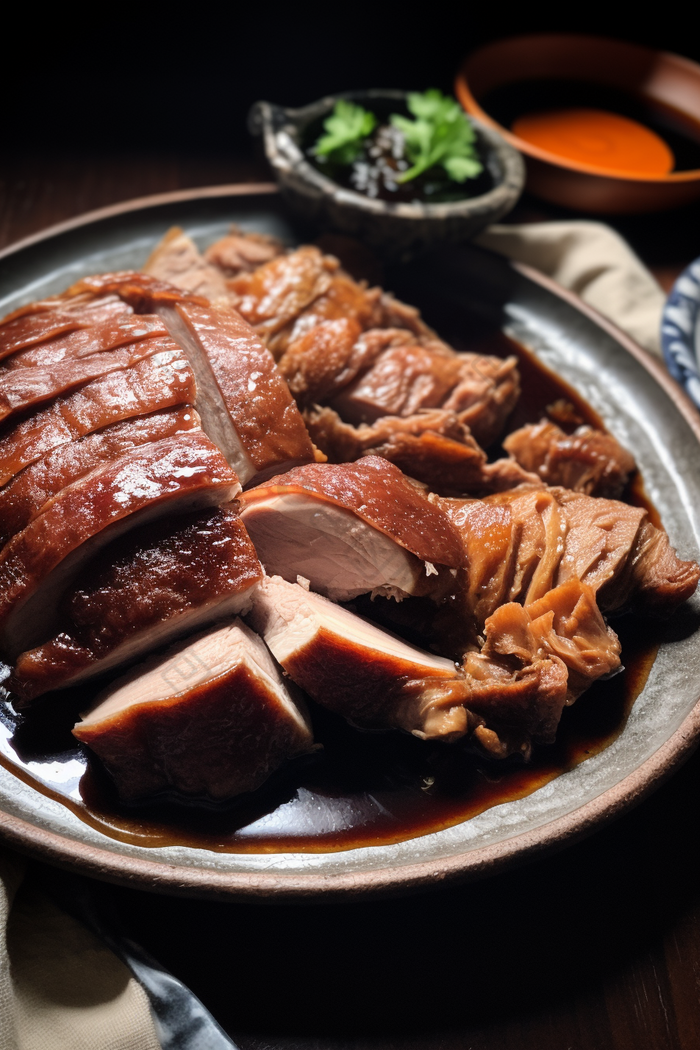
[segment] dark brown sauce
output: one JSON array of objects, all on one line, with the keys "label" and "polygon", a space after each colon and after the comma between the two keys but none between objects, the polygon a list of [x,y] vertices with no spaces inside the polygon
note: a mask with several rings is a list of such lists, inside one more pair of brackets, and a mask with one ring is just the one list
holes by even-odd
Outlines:
[{"label": "dark brown sauce", "polygon": [[[555,745],[537,748],[529,765],[515,759],[500,763],[479,758],[466,747],[428,744],[399,732],[361,733],[319,707],[312,711],[316,739],[323,742],[323,750],[309,760],[289,767],[265,789],[224,809],[190,807],[167,801],[130,809],[120,803],[109,779],[77,744],[70,732],[79,712],[89,704],[93,690],[84,689],[43,699],[24,717],[18,718],[7,705],[0,706],[0,763],[39,792],[64,804],[87,824],[115,840],[146,847],[181,845],[233,853],[328,852],[398,842],[456,825],[492,807],[528,795],[608,746],[621,732],[633,704],[645,684],[658,650],[659,627],[631,617],[614,622],[622,644],[625,670],[610,680],[597,682],[573,707],[564,711]],[[524,394],[507,428],[538,421],[552,404],[559,423],[601,425],[600,419],[575,391],[541,364],[532,354],[499,332],[479,340],[479,351],[504,356],[515,351],[520,360]],[[637,479],[630,488],[628,501],[646,507],[658,523],[658,516]]]}]

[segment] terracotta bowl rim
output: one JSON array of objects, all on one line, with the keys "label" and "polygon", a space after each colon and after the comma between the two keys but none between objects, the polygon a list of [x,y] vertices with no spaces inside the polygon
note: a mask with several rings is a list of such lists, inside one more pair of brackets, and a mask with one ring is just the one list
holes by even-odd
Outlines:
[{"label": "terracotta bowl rim", "polygon": [[668,173],[664,176],[649,176],[623,173],[595,165],[578,162],[541,148],[514,134],[491,117],[481,106],[471,91],[467,76],[467,68],[476,56],[487,50],[517,41],[586,42],[590,44],[601,43],[620,47],[620,51],[633,51],[647,53],[682,64],[695,70],[700,82],[700,64],[681,55],[611,38],[586,34],[564,33],[537,33],[512,36],[489,42],[469,53],[463,61],[455,77],[454,86],[455,95],[468,113],[496,131],[510,144],[526,156],[575,173],[613,180],[618,183],[628,182],[661,185],[700,181],[700,168]]}]

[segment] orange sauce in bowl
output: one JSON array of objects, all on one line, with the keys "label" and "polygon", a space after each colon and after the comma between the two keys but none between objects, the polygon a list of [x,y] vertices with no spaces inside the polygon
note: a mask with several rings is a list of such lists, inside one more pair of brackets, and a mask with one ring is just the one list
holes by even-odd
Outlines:
[{"label": "orange sauce in bowl", "polygon": [[674,168],[675,158],[670,148],[660,136],[637,121],[615,113],[593,108],[567,108],[557,110],[528,113],[517,118],[512,125],[512,131],[518,137],[551,154],[613,174],[655,177],[667,175]]}]

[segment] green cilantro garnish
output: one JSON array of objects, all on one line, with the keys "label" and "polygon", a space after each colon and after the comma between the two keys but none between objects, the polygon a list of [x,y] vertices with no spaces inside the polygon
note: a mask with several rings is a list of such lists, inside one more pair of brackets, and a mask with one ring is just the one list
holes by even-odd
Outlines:
[{"label": "green cilantro garnish", "polygon": [[460,183],[481,173],[483,166],[477,158],[474,144],[476,136],[461,107],[455,100],[445,96],[437,89],[431,89],[423,93],[409,93],[407,100],[408,109],[414,115],[415,121],[395,114],[391,116],[391,122],[404,136],[407,158],[413,166],[398,177],[399,184],[410,181],[436,165],[441,164],[451,179]]},{"label": "green cilantro garnish", "polygon": [[333,112],[324,122],[323,127],[327,133],[319,138],[314,148],[315,155],[326,157],[340,164],[351,164],[360,151],[363,140],[373,131],[377,123],[376,116],[362,107],[346,100],[341,99],[336,102]]}]

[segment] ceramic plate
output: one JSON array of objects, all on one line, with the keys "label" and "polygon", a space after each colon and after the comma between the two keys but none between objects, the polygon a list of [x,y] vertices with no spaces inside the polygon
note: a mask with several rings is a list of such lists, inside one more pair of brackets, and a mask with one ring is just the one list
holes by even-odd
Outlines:
[{"label": "ceramic plate", "polygon": [[[43,859],[110,880],[168,892],[218,896],[223,898],[347,896],[403,890],[444,879],[475,877],[582,836],[639,800],[694,749],[700,729],[700,605],[696,597],[672,622],[658,625],[659,654],[619,736],[607,747],[524,797],[501,803],[455,825],[393,843],[324,852],[225,852],[188,845],[143,845],[81,820],[74,808],[40,790],[36,779],[0,765],[0,829],[8,842]],[[635,452],[648,493],[682,558],[700,556],[700,423],[692,406],[658,364],[578,300],[534,273],[467,245],[414,264],[389,277],[392,290],[427,310],[429,320],[440,328],[443,315],[451,326],[500,328],[531,349],[541,361],[578,390],[623,444]],[[225,233],[230,223],[276,235],[291,244],[299,239],[272,187],[222,187],[150,198],[94,213],[31,238],[0,255],[0,316],[26,301],[60,291],[83,274],[141,266],[153,245],[173,222],[181,225],[202,247]]]}]

